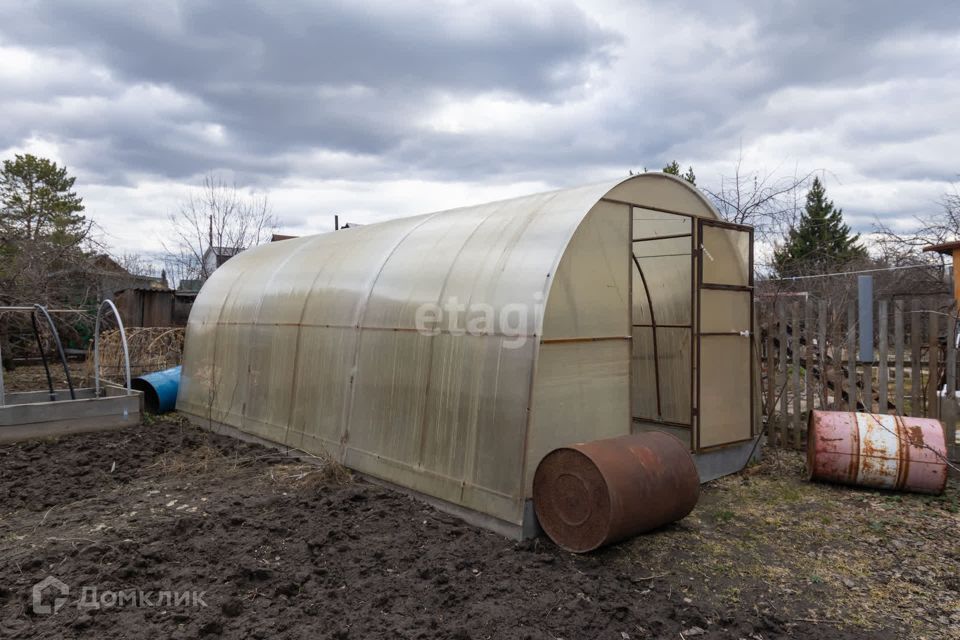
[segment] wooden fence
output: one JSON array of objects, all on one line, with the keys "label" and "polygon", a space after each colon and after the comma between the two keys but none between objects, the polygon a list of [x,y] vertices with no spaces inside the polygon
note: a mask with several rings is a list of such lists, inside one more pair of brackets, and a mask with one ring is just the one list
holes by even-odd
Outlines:
[{"label": "wooden fence", "polygon": [[940,300],[881,300],[875,304],[875,329],[872,361],[858,361],[858,319],[855,299],[838,304],[799,296],[780,296],[758,302],[760,368],[762,400],[769,444],[801,449],[806,446],[806,420],[809,409],[873,412],[938,418],[945,424],[951,459],[957,459],[956,430],[958,411],[955,400],[957,384],[956,310]]}]

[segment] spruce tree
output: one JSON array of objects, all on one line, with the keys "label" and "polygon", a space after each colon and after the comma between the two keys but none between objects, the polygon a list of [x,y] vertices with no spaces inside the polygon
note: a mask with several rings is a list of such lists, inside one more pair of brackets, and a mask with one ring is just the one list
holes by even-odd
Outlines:
[{"label": "spruce tree", "polygon": [[860,234],[852,234],[849,226],[843,222],[842,209],[836,208],[833,202],[827,199],[825,189],[820,179],[816,177],[806,197],[806,205],[797,225],[790,229],[785,243],[774,250],[773,263],[776,274],[781,277],[821,273],[835,270],[854,260],[866,257],[866,250],[859,242]]}]

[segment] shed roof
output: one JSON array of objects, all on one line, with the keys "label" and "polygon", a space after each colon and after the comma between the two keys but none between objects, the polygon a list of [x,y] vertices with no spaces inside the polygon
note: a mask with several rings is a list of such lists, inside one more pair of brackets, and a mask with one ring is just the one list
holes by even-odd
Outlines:
[{"label": "shed roof", "polygon": [[923,252],[936,252],[947,255],[953,255],[953,251],[960,250],[960,240],[928,246],[923,248]]}]

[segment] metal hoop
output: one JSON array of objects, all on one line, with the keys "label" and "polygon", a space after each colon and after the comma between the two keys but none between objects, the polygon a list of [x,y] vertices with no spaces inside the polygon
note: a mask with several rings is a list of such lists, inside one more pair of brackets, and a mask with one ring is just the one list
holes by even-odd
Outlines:
[{"label": "metal hoop", "polygon": [[41,358],[45,368],[50,389],[51,400],[55,400],[55,393],[52,381],[43,351],[38,328],[36,324],[36,311],[41,311],[48,323],[58,351],[65,374],[69,389],[71,399],[75,400],[76,396],[74,387],[66,358],[58,332],[52,318],[45,307],[39,304],[34,304],[34,311],[32,314],[32,321],[35,334],[41,354]]},{"label": "metal hoop", "polygon": [[125,368],[127,395],[132,394],[130,366],[128,347],[125,331],[122,320],[114,303],[110,300],[104,300],[98,308],[95,325],[94,348],[94,361],[95,397],[100,397],[99,345],[101,319],[104,308],[108,307],[116,319],[120,333],[125,363]]}]

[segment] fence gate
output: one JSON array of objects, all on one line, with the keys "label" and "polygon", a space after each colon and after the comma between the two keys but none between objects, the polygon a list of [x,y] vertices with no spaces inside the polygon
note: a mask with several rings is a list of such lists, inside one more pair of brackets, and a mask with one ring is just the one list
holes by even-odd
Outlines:
[{"label": "fence gate", "polygon": [[753,331],[753,232],[751,227],[701,219],[698,223],[699,253],[697,281],[697,384],[698,394],[697,411],[696,450],[703,450],[717,445],[749,440],[752,436],[754,393],[751,346]]}]

